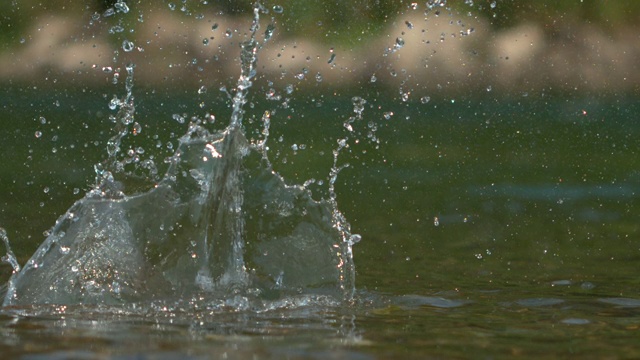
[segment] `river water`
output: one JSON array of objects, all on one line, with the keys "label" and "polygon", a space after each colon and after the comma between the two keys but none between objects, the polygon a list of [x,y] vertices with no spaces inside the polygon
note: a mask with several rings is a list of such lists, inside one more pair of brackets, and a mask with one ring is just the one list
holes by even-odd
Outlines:
[{"label": "river water", "polygon": [[[289,187],[305,183],[313,199],[294,200],[293,208],[308,211],[316,206],[342,215],[315,227],[287,225],[313,244],[340,244],[341,237],[321,228],[346,219],[363,240],[352,246],[356,272],[354,294],[334,291],[344,286],[341,273],[322,270],[339,265],[321,257],[314,246],[290,252],[291,267],[257,258],[257,252],[285,252],[299,241],[281,228],[262,232],[280,241],[255,248],[260,239],[250,239],[241,252],[246,263],[263,282],[222,289],[216,281],[225,275],[211,273],[213,289],[197,283],[197,291],[179,281],[158,293],[152,291],[108,301],[88,294],[86,285],[73,298],[46,295],[65,288],[49,279],[25,284],[23,289],[37,289],[27,303],[8,303],[0,315],[0,353],[11,358],[39,359],[304,358],[375,358],[638,357],[637,334],[640,324],[637,267],[639,257],[636,192],[640,190],[638,146],[640,102],[632,96],[604,95],[470,93],[466,96],[437,95],[398,101],[382,87],[342,89],[337,97],[314,90],[293,92],[284,105],[275,105],[258,80],[244,107],[244,130],[247,140],[267,152],[271,166]],[[44,89],[9,85],[2,90],[3,153],[1,226],[6,229],[18,262],[24,267],[58,218],[95,186],[95,164],[104,164],[108,143],[114,135],[107,105],[113,91],[125,100],[126,89],[78,87]],[[131,146],[142,159],[154,158],[160,175],[154,177],[147,167],[128,167],[135,176],[123,185],[130,195],[149,196],[162,190],[150,190],[172,166],[171,158],[193,119],[180,120],[182,113],[198,112],[201,98],[181,89],[161,89],[134,83],[136,122],[145,125],[140,135],[122,137],[122,147]],[[223,130],[235,114],[225,93],[208,95],[221,105],[215,112],[216,122],[207,126]],[[243,189],[247,233],[258,227],[262,214],[250,209],[252,188]],[[258,180],[260,187],[286,206],[285,187]],[[251,179],[263,179],[261,161],[247,158],[244,173]],[[184,265],[163,247],[158,274],[171,273],[171,260]],[[152,223],[168,211],[152,202],[143,212]],[[200,132],[196,136],[213,145],[220,138]],[[180,272],[198,274],[199,267],[180,265]],[[106,230],[121,223],[109,212]],[[299,282],[286,283],[290,273],[301,274]],[[346,163],[335,179],[335,190],[329,186],[336,169]],[[166,301],[171,286],[182,295]],[[189,254],[191,240],[175,248]],[[58,270],[45,261],[39,265],[51,273]],[[319,204],[335,195],[337,206]],[[4,280],[9,278],[11,266],[2,265]],[[92,257],[77,253],[84,264],[91,264]],[[135,257],[119,259],[128,264],[141,259]],[[349,147],[341,147],[340,139],[347,139]],[[185,169],[197,181],[199,174]]]}]

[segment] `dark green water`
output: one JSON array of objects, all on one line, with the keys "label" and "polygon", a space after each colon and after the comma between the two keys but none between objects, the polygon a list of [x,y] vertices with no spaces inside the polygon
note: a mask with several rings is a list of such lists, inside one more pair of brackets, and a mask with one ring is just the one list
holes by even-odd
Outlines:
[{"label": "dark green water", "polygon": [[[631,358],[640,356],[640,323],[638,206],[637,193],[640,189],[639,125],[640,102],[631,97],[497,97],[432,99],[428,104],[388,102],[363,96],[376,107],[365,107],[363,125],[370,121],[378,128],[379,150],[365,138],[342,155],[351,166],[341,172],[337,184],[339,206],[363,240],[354,247],[357,275],[358,303],[350,307],[315,306],[258,313],[247,311],[216,312],[179,310],[140,313],[124,310],[119,315],[93,308],[62,308],[33,316],[21,316],[19,311],[0,314],[0,353],[12,358],[224,358],[489,358],[528,357]],[[102,91],[67,89],[35,91],[6,86],[0,99],[2,132],[2,165],[0,169],[0,226],[6,228],[19,261],[24,263],[44,238],[43,232],[93,185],[93,165],[105,157],[105,144],[111,133]],[[288,109],[278,109],[271,119],[270,154],[275,169],[294,184],[311,178],[327,180],[336,140],[343,135],[342,122],[352,114],[352,95],[347,91],[339,96],[299,94]],[[172,120],[170,114],[193,111],[198,100],[186,94],[156,94],[137,88],[137,120],[145,126],[141,137],[129,139],[160,159],[171,154],[165,143],[176,143],[187,127]],[[257,99],[247,115],[259,118],[270,105]],[[229,110],[221,105],[216,117],[221,125],[227,122]],[[394,116],[387,120],[378,106],[394,110]],[[249,137],[257,134],[259,126],[248,124]],[[2,279],[7,280],[11,268],[2,265]],[[306,144],[305,150],[292,151],[292,144]],[[309,99],[323,97],[320,108]],[[326,190],[317,186],[317,196],[326,196]]]}]

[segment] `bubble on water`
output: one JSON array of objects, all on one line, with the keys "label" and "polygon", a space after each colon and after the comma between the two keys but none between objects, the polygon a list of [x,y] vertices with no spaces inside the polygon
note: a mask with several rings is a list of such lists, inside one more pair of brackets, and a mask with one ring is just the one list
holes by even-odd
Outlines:
[{"label": "bubble on water", "polygon": [[20,38],[19,42],[21,43],[19,44],[23,44],[26,43],[26,39],[24,38]]},{"label": "bubble on water", "polygon": [[431,98],[428,96],[422,96],[420,100],[422,104],[426,104],[430,102]]},{"label": "bubble on water", "polygon": [[133,42],[125,39],[122,44],[122,47],[125,52],[131,52],[133,49],[134,51],[135,46]]},{"label": "bubble on water", "polygon": [[490,8],[493,9],[495,9],[497,5],[496,1],[492,1],[490,4]]},{"label": "bubble on water", "polygon": [[487,86],[486,90],[487,92],[491,92],[492,90],[492,86],[490,85],[488,86]]},{"label": "bubble on water", "polygon": [[207,46],[209,44],[209,40],[208,38],[204,38],[202,42],[203,42],[203,45]]},{"label": "bubble on water", "polygon": [[204,86],[201,86],[198,90],[198,94],[205,94],[207,91],[207,87],[203,85]]},{"label": "bubble on water", "polygon": [[370,80],[371,83],[375,83],[377,80],[377,78],[375,74],[373,74],[370,79]]},{"label": "bubble on water", "polygon": [[102,67],[102,71],[107,74],[111,74],[109,73],[113,72],[113,68],[110,66],[104,66],[106,67]]},{"label": "bubble on water", "polygon": [[70,247],[64,246],[60,246],[59,249],[60,253],[64,255],[68,254],[70,251]]},{"label": "bubble on water", "polygon": [[40,131],[35,131],[35,137],[37,138],[41,138],[42,136],[42,132]]},{"label": "bubble on water", "polygon": [[414,26],[412,22],[408,21],[405,21],[405,25],[410,29],[413,29]]},{"label": "bubble on water", "polygon": [[49,187],[45,187],[43,190],[43,192],[46,193],[44,194],[49,193],[50,189]]},{"label": "bubble on water", "polygon": [[385,112],[384,111],[383,116],[386,120],[390,120],[393,116],[395,114],[391,111],[387,112]]},{"label": "bubble on water", "polygon": [[434,226],[439,226],[440,224],[439,219],[436,215],[436,217],[434,217],[434,222],[433,220]]},{"label": "bubble on water", "polygon": [[41,116],[39,118],[40,123],[44,125],[45,123],[46,125],[47,121],[45,117]]},{"label": "bubble on water", "polygon": [[398,37],[395,42],[394,47],[395,50],[398,50],[402,48],[405,44],[404,38]]},{"label": "bubble on water", "polygon": [[315,76],[315,78],[317,82],[321,82],[323,81],[323,77],[322,77],[321,73],[318,72]]},{"label": "bubble on water", "polygon": [[172,11],[174,11],[176,8],[176,4],[171,2],[168,5],[169,9]]},{"label": "bubble on water", "polygon": [[227,29],[225,32],[225,37],[230,38],[233,36],[232,30],[231,29]]},{"label": "bubble on water", "polygon": [[278,5],[274,5],[272,9],[275,13],[279,14],[283,13],[284,9],[283,6]]}]

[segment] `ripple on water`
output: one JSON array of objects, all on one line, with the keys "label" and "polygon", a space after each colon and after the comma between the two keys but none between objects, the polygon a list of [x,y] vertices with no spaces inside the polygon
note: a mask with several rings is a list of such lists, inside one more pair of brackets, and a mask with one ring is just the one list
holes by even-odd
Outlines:
[{"label": "ripple on water", "polygon": [[455,300],[439,297],[432,297],[416,295],[404,295],[402,296],[395,297],[392,301],[395,305],[403,307],[411,308],[415,308],[423,306],[428,306],[440,308],[455,308],[460,307],[469,303],[471,301],[461,300]]},{"label": "ripple on water", "polygon": [[640,307],[640,299],[624,298],[600,298],[602,299],[598,299],[598,301],[605,303],[622,307]]},{"label": "ripple on water", "polygon": [[551,306],[560,304],[564,303],[564,300],[552,298],[529,298],[525,299],[517,300],[516,304],[527,307],[532,307]]}]

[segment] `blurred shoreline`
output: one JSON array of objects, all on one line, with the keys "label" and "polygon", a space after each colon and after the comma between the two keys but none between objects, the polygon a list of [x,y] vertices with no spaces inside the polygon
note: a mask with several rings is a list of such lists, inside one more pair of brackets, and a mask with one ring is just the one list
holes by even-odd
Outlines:
[{"label": "blurred shoreline", "polygon": [[[427,17],[421,14],[397,17],[378,37],[358,42],[352,47],[333,47],[300,37],[285,37],[278,34],[278,29],[259,55],[258,74],[276,86],[292,85],[297,89],[375,86],[399,91],[400,96],[415,97],[437,92],[454,94],[484,91],[533,93],[558,91],[611,93],[639,91],[640,87],[640,36],[635,28],[622,28],[610,33],[588,24],[565,22],[546,26],[532,22],[497,30],[477,18],[458,16]],[[203,88],[235,83],[239,71],[239,42],[244,41],[250,19],[242,17],[216,17],[215,30],[212,21],[191,21],[160,14],[154,14],[138,25],[129,39],[123,34],[110,34],[105,24],[87,25],[85,20],[51,15],[26,32],[19,44],[0,54],[0,84],[52,84],[91,87],[109,85],[117,72],[121,82],[126,77],[123,64],[134,63],[136,84],[173,88]],[[124,51],[121,38],[133,42],[131,51]]]}]

